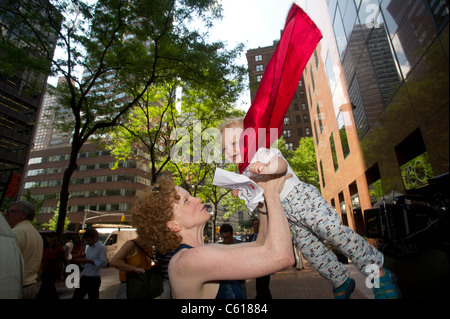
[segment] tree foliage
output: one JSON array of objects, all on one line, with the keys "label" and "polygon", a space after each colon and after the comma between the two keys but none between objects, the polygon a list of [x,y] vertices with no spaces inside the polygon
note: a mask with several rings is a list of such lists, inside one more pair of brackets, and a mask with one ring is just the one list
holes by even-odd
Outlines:
[{"label": "tree foliage", "polygon": [[[39,60],[51,65],[51,73],[63,76],[66,82],[58,92],[62,105],[72,113],[69,118],[65,110],[63,117],[71,120],[65,127],[72,137],[69,163],[64,175],[61,187],[59,217],[57,233],[61,237],[68,203],[70,179],[77,166],[77,156],[84,143],[92,137],[107,133],[109,129],[119,124],[153,85],[178,81],[188,84],[193,89],[209,89],[223,96],[232,96],[241,89],[243,69],[232,63],[242,49],[242,45],[227,51],[223,42],[207,43],[205,35],[192,28],[190,23],[195,19],[210,28],[214,20],[221,17],[221,7],[216,0],[99,0],[95,3],[79,0],[6,0],[1,2],[2,28],[24,25],[28,27],[19,40],[40,53],[43,58]],[[64,53],[60,56],[53,56],[49,38],[58,35],[57,45]],[[14,37],[2,38],[2,47],[14,48]],[[16,61],[13,55],[9,54],[9,71],[13,72]],[[84,74],[81,78],[76,75],[81,68]],[[37,66],[29,63],[30,69]]]},{"label": "tree foliage", "polygon": [[320,185],[315,152],[314,142],[313,137],[307,137],[300,140],[298,148],[293,151],[287,151],[284,146],[284,141],[281,139],[279,147],[291,167],[300,180],[306,183],[310,184],[314,186],[320,190]]}]

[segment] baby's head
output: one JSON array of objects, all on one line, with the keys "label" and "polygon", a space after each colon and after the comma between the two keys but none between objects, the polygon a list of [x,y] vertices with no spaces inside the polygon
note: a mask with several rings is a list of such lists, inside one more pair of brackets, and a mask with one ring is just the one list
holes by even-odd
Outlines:
[{"label": "baby's head", "polygon": [[220,129],[221,134],[222,150],[227,161],[238,164],[241,163],[242,158],[241,158],[239,141],[242,133],[244,129],[243,124],[243,118],[235,118],[231,119],[224,120],[224,121]]}]

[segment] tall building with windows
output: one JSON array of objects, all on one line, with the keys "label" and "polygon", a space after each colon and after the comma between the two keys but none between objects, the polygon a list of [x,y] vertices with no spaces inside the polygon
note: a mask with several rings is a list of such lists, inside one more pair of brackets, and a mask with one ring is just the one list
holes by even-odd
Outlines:
[{"label": "tall building with windows", "polygon": [[303,74],[310,109],[322,194],[340,213],[344,222],[361,234],[365,233],[363,212],[368,209],[382,196],[392,196],[394,191],[405,194],[416,194],[426,192],[429,179],[449,172],[449,26],[449,1],[359,0],[306,0],[298,2],[316,23],[324,36],[317,49],[317,59],[311,58]]},{"label": "tall building with windows", "polygon": [[[41,103],[45,88],[47,77],[44,73],[50,71],[50,65],[47,71],[39,71],[25,68],[21,65],[16,65],[18,71],[14,74],[0,74],[0,205],[8,206],[8,202],[17,200],[20,186],[23,181],[24,170],[32,145]],[[3,9],[0,15],[0,30],[2,41],[14,43],[31,59],[43,59],[42,49],[36,47],[32,42],[38,40],[29,38],[31,26],[39,30],[41,26],[33,25],[34,19],[29,19],[26,23],[16,15]],[[41,41],[45,41],[49,55],[53,52],[56,46],[57,37],[56,32],[47,30],[41,34]],[[39,10],[33,14],[43,16],[50,13]],[[4,57],[4,52],[0,51],[0,56]]]},{"label": "tall building with windows", "polygon": [[[87,218],[87,224],[127,224],[131,222],[130,208],[135,199],[137,191],[144,189],[150,185],[151,175],[147,165],[142,163],[146,161],[128,160],[120,163],[118,169],[113,169],[116,160],[109,151],[94,143],[86,143],[78,155],[77,168],[72,176],[69,188],[70,196],[67,216],[71,223],[70,229],[80,229],[85,218]],[[36,200],[43,201],[37,221],[38,224],[46,223],[52,218],[59,202],[59,195],[64,172],[69,162],[69,147],[64,146],[32,150],[24,179],[22,195],[30,192]],[[146,154],[136,149],[136,156],[146,159]]]},{"label": "tall building with windows", "polygon": [[[66,146],[70,145],[71,137],[69,133],[60,132],[57,128],[57,119],[55,115],[55,110],[58,109],[58,98],[56,94],[54,94],[55,89],[49,84],[43,98],[35,135],[34,140],[33,150],[39,150],[57,147]],[[66,81],[64,77],[58,79],[58,85]],[[70,118],[74,118],[68,110],[66,115]]]},{"label": "tall building with windows", "polygon": [[[312,137],[311,125],[307,98],[303,79],[302,79],[294,96],[290,106],[285,116],[282,134],[286,143],[286,147],[291,150],[296,149],[299,145],[300,139],[304,137]],[[277,46],[277,41],[274,45],[266,47],[248,50],[246,54],[248,63],[248,67],[250,71],[250,85],[251,101],[253,101],[257,90],[267,65],[275,51]]]}]

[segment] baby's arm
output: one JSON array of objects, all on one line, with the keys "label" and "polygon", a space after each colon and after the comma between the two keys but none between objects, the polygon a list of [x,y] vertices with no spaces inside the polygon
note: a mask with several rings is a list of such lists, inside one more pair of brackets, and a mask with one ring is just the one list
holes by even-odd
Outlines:
[{"label": "baby's arm", "polygon": [[249,171],[253,173],[262,174],[266,175],[267,174],[285,174],[287,170],[287,162],[282,158],[278,156],[274,156],[268,161],[270,162],[266,164],[258,161],[249,165]]}]

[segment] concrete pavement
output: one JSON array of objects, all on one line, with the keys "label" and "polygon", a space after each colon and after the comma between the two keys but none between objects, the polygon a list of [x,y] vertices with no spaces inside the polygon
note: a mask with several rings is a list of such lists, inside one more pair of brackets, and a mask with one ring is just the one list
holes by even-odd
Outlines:
[{"label": "concrete pavement", "polygon": [[[301,270],[297,270],[294,266],[271,275],[270,288],[273,299],[334,299],[332,291],[332,286],[330,282],[313,269],[309,263],[305,261],[305,268]],[[373,292],[365,287],[365,279],[364,275],[360,273],[354,265],[349,264],[345,266],[349,269],[352,278],[356,280],[356,288],[350,299],[373,299]],[[246,280],[247,299],[254,299],[256,294],[255,289],[255,279]]]},{"label": "concrete pavement", "polygon": [[[313,269],[309,263],[305,261],[305,268],[301,270],[297,270],[294,266],[271,275],[270,287],[273,299],[333,299],[332,287],[330,283]],[[116,295],[119,283],[118,274],[118,270],[112,267],[109,267],[102,270],[102,281],[100,289],[100,299],[116,299]],[[353,264],[349,263],[346,267],[350,270],[351,276],[356,282],[356,288],[350,299],[373,299],[373,292],[365,287],[365,276],[359,272]],[[64,280],[57,283],[57,289],[60,299],[71,299],[73,294],[73,289],[66,288]],[[247,299],[254,299],[256,294],[255,289],[255,279],[248,279],[246,283]]]}]

